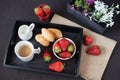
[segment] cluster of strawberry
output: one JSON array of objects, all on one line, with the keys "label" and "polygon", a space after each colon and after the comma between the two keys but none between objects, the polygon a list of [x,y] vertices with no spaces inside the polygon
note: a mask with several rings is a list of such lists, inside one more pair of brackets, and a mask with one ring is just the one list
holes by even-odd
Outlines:
[{"label": "cluster of strawberry", "polygon": [[[61,39],[53,45],[54,50],[53,48],[54,51],[59,57],[64,58],[70,58],[72,54],[74,51],[74,47],[72,43],[68,40],[63,38],[64,39]],[[55,61],[57,62],[52,62],[49,66],[48,68],[50,68],[48,69],[56,72],[62,72],[64,68],[64,65],[62,61]],[[49,62],[52,58],[52,56],[50,52],[51,51],[46,50],[43,54],[43,58],[45,62]]]},{"label": "cluster of strawberry", "polygon": [[[101,51],[99,46],[97,45],[92,45],[92,46],[88,48],[86,52],[89,54],[97,56],[101,54]],[[86,35],[83,37],[84,45],[89,46],[91,45],[93,41],[93,37],[88,35]]]},{"label": "cluster of strawberry", "polygon": [[[48,67],[48,69],[56,72],[62,72],[64,68],[64,64],[60,61],[55,61],[57,62],[52,62]],[[43,55],[43,58],[45,62],[49,62],[52,58],[52,57],[51,53],[47,50],[46,50]]]},{"label": "cluster of strawberry", "polygon": [[54,52],[61,58],[70,58],[72,54],[74,51],[74,46],[69,40],[62,38],[64,39],[62,39],[54,44],[53,49],[54,47]]},{"label": "cluster of strawberry", "polygon": [[50,14],[51,10],[50,6],[46,4],[42,4],[40,5],[36,8],[34,8],[34,10],[35,14],[39,17],[40,15],[40,17],[44,17]]}]

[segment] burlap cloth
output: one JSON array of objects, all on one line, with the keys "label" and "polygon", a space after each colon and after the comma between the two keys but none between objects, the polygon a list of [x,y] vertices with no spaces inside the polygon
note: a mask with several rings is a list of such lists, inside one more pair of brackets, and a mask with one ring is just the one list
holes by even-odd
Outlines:
[{"label": "burlap cloth", "polygon": [[102,51],[101,55],[97,56],[90,55],[86,54],[86,49],[89,47],[87,47],[83,45],[82,44],[82,49],[80,63],[79,75],[83,78],[87,80],[101,80],[101,79],[106,67],[111,55],[114,48],[117,42],[113,40],[101,35],[91,31],[92,30],[89,30],[77,24],[76,23],[69,20],[57,14],[55,14],[52,19],[51,22],[52,23],[62,24],[67,25],[78,27],[83,28],[83,35],[89,34],[89,35],[93,36],[94,40],[95,41],[91,44],[94,45],[92,44],[97,44],[102,47]]}]

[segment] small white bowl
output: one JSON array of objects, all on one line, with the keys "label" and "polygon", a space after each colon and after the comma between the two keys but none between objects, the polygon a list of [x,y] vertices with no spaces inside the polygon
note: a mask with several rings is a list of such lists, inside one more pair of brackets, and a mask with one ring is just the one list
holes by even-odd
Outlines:
[{"label": "small white bowl", "polygon": [[[59,59],[62,60],[66,60],[70,59],[75,55],[76,51],[76,46],[74,42],[70,39],[65,37],[61,38],[60,38],[54,42],[53,47],[52,47],[54,55]],[[69,58],[62,58],[57,55],[54,51],[54,45],[62,39],[65,39],[69,41],[69,42],[73,44],[74,48],[74,52],[72,54]]]}]

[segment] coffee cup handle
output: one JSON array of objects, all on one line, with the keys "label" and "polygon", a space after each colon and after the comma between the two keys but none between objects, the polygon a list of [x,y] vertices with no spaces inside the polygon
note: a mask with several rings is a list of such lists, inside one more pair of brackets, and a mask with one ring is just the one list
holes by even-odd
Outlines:
[{"label": "coffee cup handle", "polygon": [[34,49],[34,54],[40,54],[41,50],[39,46],[38,49]]},{"label": "coffee cup handle", "polygon": [[31,23],[30,26],[29,26],[31,31],[34,29],[35,25],[34,23]]}]

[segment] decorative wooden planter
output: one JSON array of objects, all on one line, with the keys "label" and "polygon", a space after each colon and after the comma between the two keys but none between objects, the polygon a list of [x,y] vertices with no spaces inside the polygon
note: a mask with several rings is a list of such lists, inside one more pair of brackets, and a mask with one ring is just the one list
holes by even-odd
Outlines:
[{"label": "decorative wooden planter", "polygon": [[97,21],[92,21],[87,17],[83,14],[81,14],[83,13],[78,10],[75,10],[71,9],[72,5],[73,3],[74,5],[75,0],[70,0],[70,1],[67,5],[67,11],[72,15],[79,21],[82,23],[83,23],[84,26],[89,29],[98,33],[103,34],[106,29],[105,24],[99,23],[95,22]]}]

